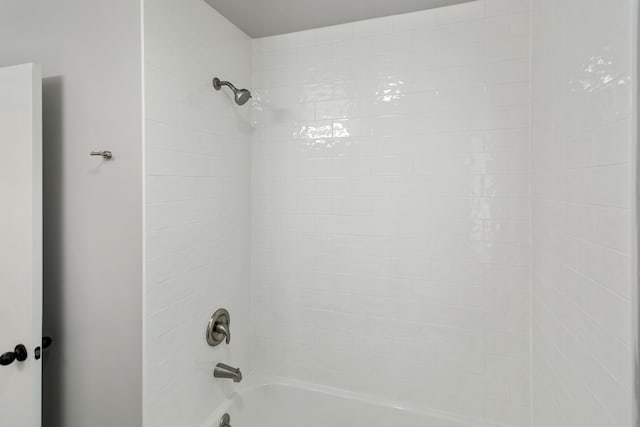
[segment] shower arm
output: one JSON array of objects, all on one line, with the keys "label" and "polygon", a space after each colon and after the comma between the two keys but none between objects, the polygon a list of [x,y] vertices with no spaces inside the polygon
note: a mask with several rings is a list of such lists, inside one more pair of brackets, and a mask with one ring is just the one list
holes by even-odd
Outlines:
[{"label": "shower arm", "polygon": [[220,90],[221,86],[226,86],[232,89],[233,92],[236,93],[238,92],[238,89],[231,83],[227,81],[222,81],[217,78],[213,78],[213,85],[216,90]]}]

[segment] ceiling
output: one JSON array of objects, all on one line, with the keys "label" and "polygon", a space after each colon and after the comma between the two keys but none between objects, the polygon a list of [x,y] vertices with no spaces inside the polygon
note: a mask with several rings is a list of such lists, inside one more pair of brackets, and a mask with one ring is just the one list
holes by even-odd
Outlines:
[{"label": "ceiling", "polygon": [[306,30],[379,17],[416,11],[466,2],[472,0],[204,0],[247,34],[255,38]]}]

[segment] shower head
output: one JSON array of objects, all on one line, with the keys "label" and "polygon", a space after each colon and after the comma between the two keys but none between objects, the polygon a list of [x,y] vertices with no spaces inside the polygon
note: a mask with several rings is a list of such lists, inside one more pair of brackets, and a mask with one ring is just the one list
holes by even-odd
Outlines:
[{"label": "shower head", "polygon": [[236,92],[235,93],[235,102],[239,105],[243,105],[252,97],[250,91],[246,89],[241,89]]},{"label": "shower head", "polygon": [[227,81],[222,81],[217,77],[213,79],[213,86],[216,90],[220,90],[222,86],[228,86],[234,93],[235,102],[239,105],[243,105],[251,98],[251,94],[249,90],[245,89],[238,89],[231,83]]}]

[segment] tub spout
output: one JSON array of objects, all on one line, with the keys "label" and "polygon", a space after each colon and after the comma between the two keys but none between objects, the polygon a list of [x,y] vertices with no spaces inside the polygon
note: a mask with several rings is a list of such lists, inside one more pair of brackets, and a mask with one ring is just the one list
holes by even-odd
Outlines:
[{"label": "tub spout", "polygon": [[214,369],[214,373],[213,374],[215,378],[224,378],[231,379],[236,383],[242,381],[242,374],[240,369],[232,367],[223,363],[218,363]]}]

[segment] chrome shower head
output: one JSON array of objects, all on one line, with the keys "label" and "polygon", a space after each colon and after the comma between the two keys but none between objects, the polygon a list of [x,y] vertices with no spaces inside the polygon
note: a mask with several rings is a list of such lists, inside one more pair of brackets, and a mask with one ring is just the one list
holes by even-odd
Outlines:
[{"label": "chrome shower head", "polygon": [[239,105],[243,105],[251,98],[251,94],[249,90],[245,89],[238,89],[231,83],[227,81],[222,81],[217,77],[213,79],[213,86],[216,90],[220,90],[222,86],[227,86],[233,90],[234,94],[235,102]]}]

